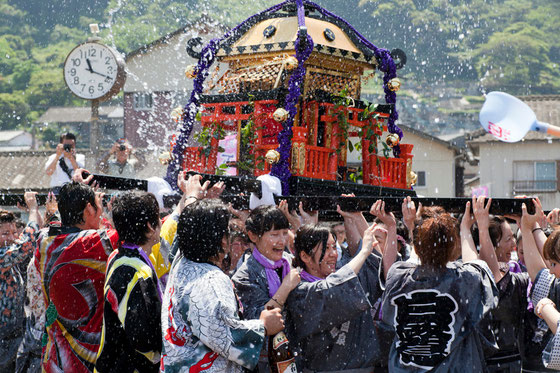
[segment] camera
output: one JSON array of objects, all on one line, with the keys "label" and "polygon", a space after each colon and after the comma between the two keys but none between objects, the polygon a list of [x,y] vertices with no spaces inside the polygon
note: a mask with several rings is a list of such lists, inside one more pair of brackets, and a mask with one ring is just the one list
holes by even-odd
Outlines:
[{"label": "camera", "polygon": [[64,151],[67,152],[71,152],[72,150],[72,145],[70,144],[64,144],[63,147]]},{"label": "camera", "polygon": [[121,151],[125,151],[126,149],[126,145],[121,144],[119,147],[120,152]]}]

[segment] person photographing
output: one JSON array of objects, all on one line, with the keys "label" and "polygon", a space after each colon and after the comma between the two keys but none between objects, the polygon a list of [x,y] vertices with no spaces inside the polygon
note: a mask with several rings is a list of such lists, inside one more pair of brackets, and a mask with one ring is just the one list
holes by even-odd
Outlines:
[{"label": "person photographing", "polygon": [[51,155],[48,159],[45,165],[45,171],[47,175],[51,176],[50,186],[56,194],[62,185],[71,181],[74,170],[85,167],[85,155],[76,153],[76,136],[69,132],[60,135],[59,143],[56,148],[56,153]]},{"label": "person photographing", "polygon": [[[122,138],[115,141],[110,150],[103,156],[98,165],[98,171],[111,176],[130,178],[135,178],[137,173],[145,164],[145,158],[135,152],[128,140]],[[135,159],[131,159],[132,155]]]}]

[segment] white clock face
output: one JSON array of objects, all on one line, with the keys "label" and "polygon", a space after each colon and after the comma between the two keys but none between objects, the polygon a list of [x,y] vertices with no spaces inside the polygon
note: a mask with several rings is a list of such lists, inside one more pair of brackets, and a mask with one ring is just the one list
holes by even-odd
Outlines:
[{"label": "white clock face", "polygon": [[67,85],[73,93],[79,97],[92,100],[100,98],[108,93],[117,81],[118,65],[116,58],[112,51],[106,46],[96,43],[85,43],[75,48],[67,57],[64,67],[64,77]]}]

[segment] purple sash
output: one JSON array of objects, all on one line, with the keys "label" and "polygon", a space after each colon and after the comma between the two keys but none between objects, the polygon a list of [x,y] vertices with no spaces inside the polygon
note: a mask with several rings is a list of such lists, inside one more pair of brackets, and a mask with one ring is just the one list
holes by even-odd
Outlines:
[{"label": "purple sash", "polygon": [[300,278],[308,282],[313,282],[318,281],[323,279],[320,278],[315,276],[308,273],[307,271],[303,270],[300,273]]},{"label": "purple sash", "polygon": [[269,296],[273,297],[282,283],[275,269],[282,268],[282,277],[285,277],[290,271],[290,265],[287,259],[283,258],[280,260],[273,263],[259,252],[257,248],[255,248],[252,254],[256,261],[265,267],[265,269],[269,291]]}]

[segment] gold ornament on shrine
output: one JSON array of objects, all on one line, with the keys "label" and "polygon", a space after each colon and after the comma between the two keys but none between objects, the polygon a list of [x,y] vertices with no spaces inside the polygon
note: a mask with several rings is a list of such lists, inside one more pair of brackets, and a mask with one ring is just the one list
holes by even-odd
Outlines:
[{"label": "gold ornament on shrine", "polygon": [[415,185],[417,182],[417,174],[415,172],[411,171],[409,175],[410,179],[410,181],[411,185]]},{"label": "gold ornament on shrine", "polygon": [[398,78],[394,78],[388,81],[387,86],[391,91],[396,92],[400,89],[401,85],[401,81]]},{"label": "gold ornament on shrine", "polygon": [[172,159],[171,153],[169,152],[163,152],[158,156],[159,162],[163,165],[167,165]]},{"label": "gold ornament on shrine", "polygon": [[181,120],[183,113],[183,108],[181,107],[177,107],[171,111],[170,116],[173,121],[178,122]]},{"label": "gold ornament on shrine", "polygon": [[289,56],[285,61],[285,66],[287,71],[290,71],[296,69],[298,66],[298,61],[296,57],[292,56]]},{"label": "gold ornament on shrine", "polygon": [[185,76],[190,79],[194,79],[196,77],[197,73],[197,66],[195,65],[189,65],[185,70]]},{"label": "gold ornament on shrine", "polygon": [[279,162],[281,157],[279,152],[273,149],[270,150],[266,152],[265,158],[266,162],[272,165],[273,165]]},{"label": "gold ornament on shrine", "polygon": [[385,140],[387,145],[391,148],[399,144],[400,140],[399,136],[396,134],[392,133],[387,136],[386,140]]},{"label": "gold ornament on shrine", "polygon": [[289,116],[289,112],[283,108],[277,108],[273,114],[273,119],[278,122],[283,122],[287,120]]}]

